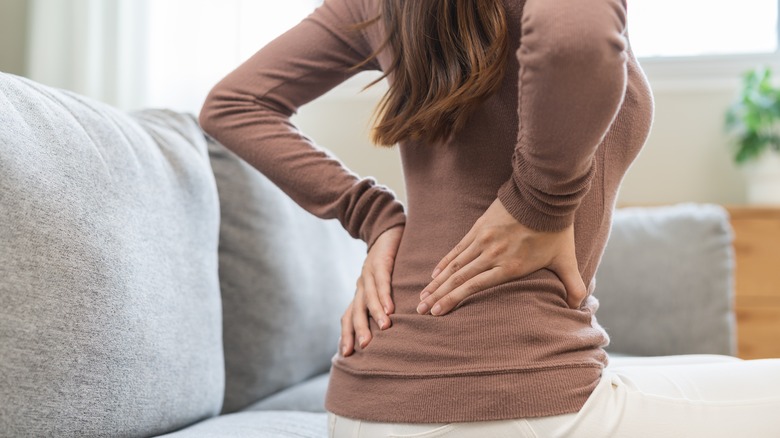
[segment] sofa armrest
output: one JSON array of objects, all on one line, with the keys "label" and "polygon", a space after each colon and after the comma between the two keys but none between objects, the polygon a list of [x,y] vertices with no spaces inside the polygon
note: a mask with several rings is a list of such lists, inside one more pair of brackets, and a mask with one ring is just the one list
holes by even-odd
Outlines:
[{"label": "sofa armrest", "polygon": [[611,232],[597,274],[594,294],[601,303],[596,317],[612,339],[606,351],[642,356],[707,353],[729,355],[736,355],[736,327],[733,303],[735,259],[733,249],[733,234],[727,210],[716,204],[682,203],[667,206],[649,207],[627,207],[614,210]]}]

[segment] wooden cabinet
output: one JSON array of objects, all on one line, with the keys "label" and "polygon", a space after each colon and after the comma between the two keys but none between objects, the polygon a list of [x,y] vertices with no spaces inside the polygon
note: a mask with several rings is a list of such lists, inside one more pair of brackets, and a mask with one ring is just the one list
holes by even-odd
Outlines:
[{"label": "wooden cabinet", "polygon": [[737,326],[738,351],[737,356],[746,359],[780,357],[780,207],[766,207],[735,205],[724,205],[730,214],[732,227],[734,231],[734,247],[736,260],[735,283],[736,290],[735,303]]}]

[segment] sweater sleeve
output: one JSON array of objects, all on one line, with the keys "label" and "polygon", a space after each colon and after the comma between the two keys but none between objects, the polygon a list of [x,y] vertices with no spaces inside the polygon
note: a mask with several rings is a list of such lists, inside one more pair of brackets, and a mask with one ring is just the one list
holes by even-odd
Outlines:
[{"label": "sweater sleeve", "polygon": [[575,211],[590,188],[595,171],[595,153],[615,118],[623,101],[627,84],[627,47],[626,22],[627,8],[625,0],[527,0],[524,6],[521,25],[521,43],[516,55],[519,65],[519,125],[518,138],[512,160],[512,176],[500,186],[497,196],[509,213],[527,227],[540,231],[560,231],[573,223]]},{"label": "sweater sleeve", "polygon": [[290,120],[300,107],[327,92],[359,71],[380,68],[375,59],[351,73],[347,69],[368,57],[372,50],[362,32],[346,29],[351,25],[364,20],[357,0],[325,0],[323,4],[295,26],[262,48],[213,87],[206,99],[199,117],[202,129],[261,172],[305,210],[322,219],[337,218],[352,237],[365,241],[369,250],[381,232],[406,222],[404,207],[390,188],[378,184],[373,177],[362,178],[347,168],[338,158],[300,131]]}]

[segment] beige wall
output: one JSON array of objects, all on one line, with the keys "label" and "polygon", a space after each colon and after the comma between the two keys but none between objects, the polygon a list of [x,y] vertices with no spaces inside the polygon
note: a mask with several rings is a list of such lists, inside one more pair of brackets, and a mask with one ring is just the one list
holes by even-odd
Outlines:
[{"label": "beige wall", "polygon": [[[624,178],[618,198],[618,205],[657,204],[684,202],[743,203],[745,199],[745,183],[741,172],[732,162],[722,124],[724,111],[735,95],[736,87],[722,85],[703,88],[653,86],[656,108],[654,122],[648,141]],[[390,187],[405,201],[403,178],[397,149],[387,150],[371,146],[367,139],[369,115],[377,101],[377,91],[372,96],[347,98],[327,95],[303,107],[295,120],[306,134],[341,158],[350,169],[363,176],[375,176],[379,182]]]},{"label": "beige wall", "polygon": [[688,91],[676,89],[668,90],[658,87],[654,92],[656,107],[654,122],[648,142],[628,172],[621,187],[618,204],[666,203],[688,201],[722,203],[743,203],[745,199],[745,181],[740,169],[733,163],[727,138],[723,130],[724,111],[737,94],[736,88],[711,88]]},{"label": "beige wall", "polygon": [[0,0],[0,71],[19,75],[23,75],[25,71],[25,58],[26,36],[27,0]]},{"label": "beige wall", "polygon": [[371,97],[323,97],[303,106],[293,120],[306,135],[310,137],[318,144],[330,150],[338,156],[350,170],[362,176],[374,176],[378,183],[390,187],[405,203],[406,199],[399,151],[397,147],[387,148],[374,146],[368,139],[371,114],[378,100],[376,94]]}]

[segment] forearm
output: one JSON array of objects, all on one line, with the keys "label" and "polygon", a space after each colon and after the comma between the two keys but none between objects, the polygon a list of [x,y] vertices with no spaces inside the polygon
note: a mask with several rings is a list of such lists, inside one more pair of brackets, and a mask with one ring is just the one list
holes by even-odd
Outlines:
[{"label": "forearm", "polygon": [[[356,73],[348,68],[363,59],[370,49],[359,33],[349,33],[345,29],[360,18],[353,15],[348,2],[341,0],[326,0],[324,4],[300,23],[264,47],[223,79],[211,90],[200,114],[200,122],[206,132],[261,172],[303,208],[322,219],[337,218],[352,237],[364,240],[370,247],[378,235],[393,226],[405,223],[404,207],[389,188],[379,184],[371,177],[362,178],[347,168],[337,157],[305,135],[291,122],[291,118],[302,106],[323,94]],[[364,68],[377,68],[373,62]]]},{"label": "forearm", "polygon": [[323,219],[337,218],[352,237],[362,239],[370,246],[379,234],[392,226],[405,223],[404,207],[389,188],[379,184],[371,177],[361,178],[347,169],[339,159],[324,149],[317,146],[291,123],[287,114],[277,108],[269,108],[266,103],[246,101],[240,98],[220,96],[227,91],[217,87],[204,107],[200,118],[204,130],[258,170],[273,182],[302,208]]},{"label": "forearm", "polygon": [[519,110],[520,127],[514,156],[512,177],[499,188],[498,197],[507,210],[520,222],[533,229],[543,231],[559,231],[573,222],[574,212],[589,189],[595,172],[594,155],[616,116],[625,95],[627,77],[626,7],[622,0],[528,0],[523,13],[521,45],[516,54],[520,66],[519,81]]}]

